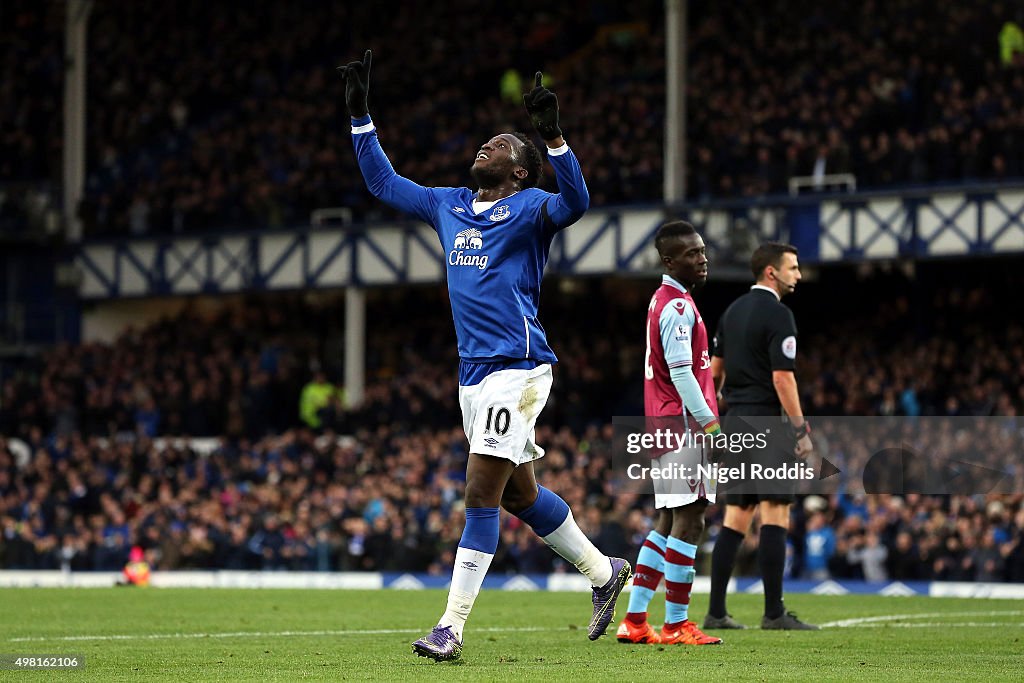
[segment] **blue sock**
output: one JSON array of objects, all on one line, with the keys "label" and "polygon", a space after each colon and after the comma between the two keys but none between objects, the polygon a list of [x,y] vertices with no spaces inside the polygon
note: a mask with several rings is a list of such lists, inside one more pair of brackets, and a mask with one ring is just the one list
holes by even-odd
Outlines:
[{"label": "blue sock", "polygon": [[459,543],[459,547],[466,548],[493,555],[497,549],[500,528],[499,519],[499,507],[491,508],[465,508],[466,522],[462,536]]},{"label": "blue sock", "polygon": [[539,537],[543,538],[558,529],[570,514],[570,509],[563,499],[558,495],[542,486],[538,486],[538,497],[531,506],[516,514],[517,517],[530,526]]},{"label": "blue sock", "polygon": [[697,546],[670,536],[667,541],[665,573],[666,587],[666,624],[678,624],[687,620],[690,593],[695,573],[694,566],[694,560],[696,556]]},{"label": "blue sock", "polygon": [[664,572],[667,538],[653,529],[648,535],[638,555],[628,607],[627,618],[634,614],[633,622],[640,623],[646,622],[646,614],[649,603],[656,591]]}]

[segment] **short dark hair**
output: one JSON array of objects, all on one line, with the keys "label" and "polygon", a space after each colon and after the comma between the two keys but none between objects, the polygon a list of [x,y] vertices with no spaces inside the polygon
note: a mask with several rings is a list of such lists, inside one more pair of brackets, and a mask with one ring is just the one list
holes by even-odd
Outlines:
[{"label": "short dark hair", "polygon": [[665,250],[670,240],[696,234],[697,232],[693,225],[683,220],[675,220],[663,224],[658,230],[655,237],[655,246],[661,256],[666,256]]},{"label": "short dark hair", "polygon": [[524,179],[520,180],[520,188],[525,189],[537,186],[543,181],[543,160],[537,147],[527,135],[521,132],[511,133],[522,142],[523,146],[521,152],[521,158],[516,160],[527,170],[528,174]]},{"label": "short dark hair", "polygon": [[756,281],[760,279],[765,268],[770,265],[777,268],[781,266],[782,257],[786,253],[791,253],[798,256],[798,251],[796,247],[790,244],[778,242],[767,242],[760,245],[754,252],[751,258],[751,269]]}]

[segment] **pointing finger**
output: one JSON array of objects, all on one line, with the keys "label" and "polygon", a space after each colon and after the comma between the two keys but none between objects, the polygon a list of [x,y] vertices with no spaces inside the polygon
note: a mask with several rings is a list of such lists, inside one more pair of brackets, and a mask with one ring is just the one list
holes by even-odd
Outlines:
[{"label": "pointing finger", "polygon": [[370,70],[372,58],[372,51],[368,49],[365,53],[362,63],[366,73],[368,74]]},{"label": "pointing finger", "polygon": [[537,71],[535,75],[535,87],[542,87],[542,78],[543,76],[541,71]]}]

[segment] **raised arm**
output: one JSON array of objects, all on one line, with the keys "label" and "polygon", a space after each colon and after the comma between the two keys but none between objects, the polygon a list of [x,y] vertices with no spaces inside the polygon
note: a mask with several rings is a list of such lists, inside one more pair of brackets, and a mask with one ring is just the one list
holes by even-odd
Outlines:
[{"label": "raised arm", "polygon": [[338,68],[346,84],[345,93],[346,105],[351,118],[353,141],[360,169],[368,188],[373,195],[391,206],[432,224],[436,201],[433,189],[424,187],[397,174],[380,146],[375,127],[368,113],[368,91],[372,54],[371,50],[367,50],[362,61],[355,61]]},{"label": "raised arm", "polygon": [[577,221],[589,207],[589,194],[577,159],[566,143],[559,125],[559,111],[556,95],[542,84],[542,72],[537,72],[535,76],[535,87],[523,96],[524,103],[535,128],[544,140],[547,147],[549,160],[555,172],[556,181],[560,192],[548,205],[547,210],[550,219],[556,229],[562,229]]}]

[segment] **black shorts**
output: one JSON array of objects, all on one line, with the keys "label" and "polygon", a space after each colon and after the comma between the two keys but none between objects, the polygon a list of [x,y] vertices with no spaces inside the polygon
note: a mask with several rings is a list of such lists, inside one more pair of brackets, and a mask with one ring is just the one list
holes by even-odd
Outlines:
[{"label": "black shorts", "polygon": [[[719,459],[720,466],[734,468],[745,463],[746,479],[732,479],[726,483],[718,482],[718,503],[724,505],[751,506],[763,501],[770,501],[791,504],[795,501],[796,479],[760,479],[752,476],[751,465],[760,465],[762,469],[774,469],[798,462],[793,450],[795,443],[789,436],[791,429],[785,421],[780,407],[776,405],[741,404],[732,406],[721,421],[723,432],[727,435],[763,433],[766,424],[771,433],[766,435],[767,447],[733,453],[725,452]],[[774,427],[776,417],[778,421],[778,428]],[[755,418],[748,421],[742,418]]]}]

